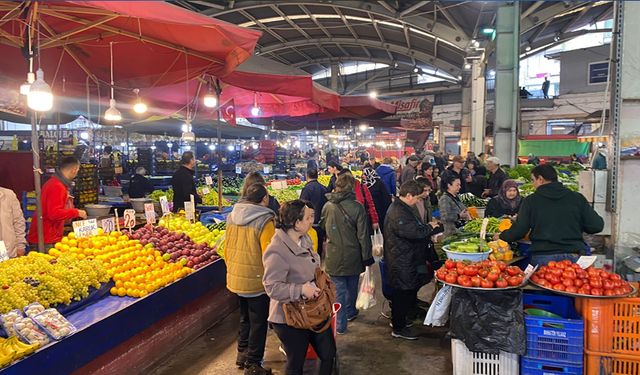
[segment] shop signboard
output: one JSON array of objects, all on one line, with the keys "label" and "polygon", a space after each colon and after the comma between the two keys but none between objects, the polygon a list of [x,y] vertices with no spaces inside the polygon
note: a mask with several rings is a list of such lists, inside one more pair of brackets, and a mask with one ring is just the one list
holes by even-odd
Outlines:
[{"label": "shop signboard", "polygon": [[429,95],[427,96],[422,96],[403,98],[392,100],[391,103],[396,106],[396,113],[393,115],[386,118],[388,119],[399,119],[402,128],[414,130],[431,130],[433,126],[433,105],[434,95]]},{"label": "shop signboard", "polygon": [[604,84],[608,81],[609,67],[609,63],[606,61],[597,62],[589,63],[588,68],[588,85],[600,84]]}]

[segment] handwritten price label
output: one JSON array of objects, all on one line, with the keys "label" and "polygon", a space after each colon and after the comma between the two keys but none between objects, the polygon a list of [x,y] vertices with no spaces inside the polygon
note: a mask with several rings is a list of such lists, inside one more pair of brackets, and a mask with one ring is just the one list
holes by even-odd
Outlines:
[{"label": "handwritten price label", "polygon": [[0,262],[3,261],[8,260],[9,258],[8,252],[5,245],[4,241],[0,241]]},{"label": "handwritten price label", "polygon": [[213,185],[212,177],[210,176],[205,176],[205,181],[206,185],[210,186]]},{"label": "handwritten price label", "polygon": [[187,220],[195,220],[195,206],[193,202],[187,201],[188,202],[184,202],[185,214]]},{"label": "handwritten price label", "polygon": [[144,208],[146,223],[149,224],[155,224],[156,222],[156,215],[153,203],[146,203],[144,204]]},{"label": "handwritten price label", "polygon": [[135,213],[135,209],[126,209],[124,213],[124,227],[131,229],[132,228],[136,225]]},{"label": "handwritten price label", "polygon": [[170,213],[168,201],[166,196],[161,196],[159,199],[163,216],[164,216]]},{"label": "handwritten price label", "polygon": [[205,195],[210,193],[210,189],[207,187],[203,187],[202,190],[202,194],[204,194]]},{"label": "handwritten price label", "polygon": [[97,221],[95,218],[93,219],[78,221],[76,221],[72,224],[74,232],[76,238],[82,238],[89,237],[97,235],[98,231]]},{"label": "handwritten price label", "polygon": [[116,228],[115,222],[115,218],[111,217],[110,218],[102,219],[101,222],[101,226],[104,232],[104,233],[108,233],[113,232]]}]

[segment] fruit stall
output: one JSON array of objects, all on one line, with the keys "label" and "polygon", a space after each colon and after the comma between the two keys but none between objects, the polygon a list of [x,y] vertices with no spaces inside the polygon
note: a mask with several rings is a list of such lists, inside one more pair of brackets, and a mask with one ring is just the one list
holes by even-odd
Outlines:
[{"label": "fruit stall", "polygon": [[25,256],[0,262],[0,324],[4,338],[0,338],[0,373],[15,374],[34,373],[46,368],[52,373],[124,373],[131,368],[141,372],[224,317],[235,308],[235,300],[225,287],[225,266],[217,252],[223,250],[225,223],[211,225],[211,230],[199,222],[190,222],[182,216],[170,214],[161,219],[156,226],[149,224],[132,229],[105,233],[103,229],[89,226],[70,233],[45,254],[32,252]]}]

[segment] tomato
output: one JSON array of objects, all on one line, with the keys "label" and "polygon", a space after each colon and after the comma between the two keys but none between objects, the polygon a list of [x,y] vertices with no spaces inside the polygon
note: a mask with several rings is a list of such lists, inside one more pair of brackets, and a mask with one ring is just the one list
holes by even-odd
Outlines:
[{"label": "tomato", "polygon": [[608,279],[606,279],[602,281],[602,283],[603,289],[607,290],[611,290],[614,289],[615,286],[613,281]]},{"label": "tomato", "polygon": [[492,288],[494,287],[494,283],[492,281],[485,279],[484,278],[481,282],[481,287],[484,288]]},{"label": "tomato", "polygon": [[553,289],[556,290],[561,291],[565,291],[566,287],[563,284],[559,283],[554,285],[553,284]]},{"label": "tomato", "polygon": [[468,287],[472,287],[472,283],[470,279],[466,279],[461,282],[460,283],[461,286]]},{"label": "tomato", "polygon": [[440,269],[436,271],[436,274],[437,278],[443,280],[447,274],[447,273],[446,269],[440,268]]},{"label": "tomato", "polygon": [[555,275],[553,276],[561,277],[563,272],[563,270],[559,268],[554,268],[550,270],[551,274]]},{"label": "tomato", "polygon": [[602,296],[603,294],[603,290],[599,288],[592,288],[590,294],[593,295],[598,296]]},{"label": "tomato", "polygon": [[476,276],[478,273],[478,267],[474,266],[466,266],[463,271],[464,271],[464,275],[469,276]]},{"label": "tomato", "polygon": [[604,280],[605,280],[609,279],[610,274],[607,272],[603,270],[601,270],[600,273],[600,277]]},{"label": "tomato", "polygon": [[551,278],[547,280],[553,285],[561,284],[561,281],[559,277],[554,275],[551,275]]},{"label": "tomato", "polygon": [[552,268],[556,268],[557,262],[555,261],[549,261],[547,265],[548,267],[554,269]]},{"label": "tomato", "polygon": [[566,270],[562,273],[562,277],[565,279],[576,279],[576,273],[571,270]]},{"label": "tomato", "polygon": [[489,272],[487,269],[483,268],[478,271],[478,275],[482,278],[486,278]]},{"label": "tomato", "polygon": [[504,279],[503,278],[499,278],[495,283],[497,288],[506,288],[508,286],[508,282]]},{"label": "tomato", "polygon": [[574,285],[578,288],[582,287],[584,285],[584,281],[581,279],[575,279],[574,281]]},{"label": "tomato", "polygon": [[483,268],[487,268],[491,267],[491,261],[489,260],[484,260],[478,265],[481,266]]},{"label": "tomato", "polygon": [[454,273],[450,273],[446,275],[445,280],[446,282],[451,284],[455,284],[457,280],[457,275],[453,274]]},{"label": "tomato", "polygon": [[460,262],[459,261],[456,265],[457,272],[460,274],[463,274],[464,272],[464,268],[467,266],[464,263]]},{"label": "tomato", "polygon": [[468,280],[470,283],[470,277],[465,275],[461,275],[457,277],[457,283],[461,285],[463,285],[462,283],[464,282],[465,284]]},{"label": "tomato", "polygon": [[616,295],[614,291],[615,290],[609,289],[608,290],[604,290],[604,296],[614,296]]},{"label": "tomato", "polygon": [[595,277],[591,277],[589,280],[589,283],[592,288],[601,288],[602,286],[602,282],[599,278]]},{"label": "tomato", "polygon": [[549,281],[548,281],[544,279],[542,279],[539,284],[544,287],[549,288],[553,287],[552,286]]},{"label": "tomato", "polygon": [[590,267],[586,270],[589,277],[597,276],[599,275],[599,271],[596,269],[592,267]]},{"label": "tomato", "polygon": [[532,275],[530,279],[531,279],[531,281],[537,284],[541,283],[540,282],[540,278],[537,274],[533,274],[535,275]]},{"label": "tomato", "polygon": [[500,271],[504,271],[507,267],[506,263],[499,261],[501,262],[497,262],[499,263],[497,264],[500,270]]},{"label": "tomato", "polygon": [[572,279],[562,279],[562,284],[566,287],[570,286],[574,286],[574,283]]},{"label": "tomato", "polygon": [[572,263],[572,267],[575,271],[579,270],[583,270],[582,269],[579,264],[574,263],[573,265]]},{"label": "tomato", "polygon": [[487,280],[494,282],[497,281],[500,276],[500,273],[493,271],[491,271],[487,276]]},{"label": "tomato", "polygon": [[573,293],[577,293],[578,291],[578,289],[574,286],[567,286],[565,290],[566,292]]},{"label": "tomato", "polygon": [[523,277],[521,276],[513,276],[507,279],[509,286],[519,286],[523,281]]},{"label": "tomato", "polygon": [[610,279],[615,280],[621,280],[621,276],[617,274],[611,274],[610,277]]},{"label": "tomato", "polygon": [[[580,288],[578,291],[579,294],[588,295],[590,295],[590,290],[586,289],[583,287],[584,288]],[[585,285],[587,285],[586,283]]]},{"label": "tomato", "polygon": [[[592,290],[591,289],[591,287],[588,282],[585,282],[583,286],[580,288],[583,288],[587,290],[588,291]],[[590,294],[589,292],[588,294]]]},{"label": "tomato", "polygon": [[508,275],[513,276],[520,274],[522,272],[519,267],[514,266],[510,266],[506,268],[506,271]]},{"label": "tomato", "polygon": [[632,288],[629,284],[626,283],[621,287],[624,293],[622,294],[627,294],[632,292],[633,289]]},{"label": "tomato", "polygon": [[543,273],[547,271],[548,270],[548,266],[543,266],[545,265],[539,267],[537,272],[541,272]]},{"label": "tomato", "polygon": [[446,269],[452,269],[456,267],[456,262],[452,260],[449,259],[445,261],[445,265]]},{"label": "tomato", "polygon": [[567,259],[565,259],[559,262],[560,263],[565,266],[566,269],[566,266],[572,266],[574,263]]},{"label": "tomato", "polygon": [[587,278],[588,276],[588,272],[582,269],[578,269],[575,271],[578,278]]},{"label": "tomato", "polygon": [[475,287],[480,287],[482,279],[478,276],[473,276],[471,279],[472,286]]},{"label": "tomato", "polygon": [[613,288],[614,295],[621,295],[625,294],[623,289],[621,288],[615,288],[614,290]]}]

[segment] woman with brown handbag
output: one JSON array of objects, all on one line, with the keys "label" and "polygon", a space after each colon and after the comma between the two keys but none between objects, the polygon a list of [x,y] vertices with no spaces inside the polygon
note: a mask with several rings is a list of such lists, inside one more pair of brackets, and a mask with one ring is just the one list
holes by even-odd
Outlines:
[{"label": "woman with brown handbag", "polygon": [[278,228],[263,256],[263,262],[265,269],[263,281],[267,294],[271,298],[268,322],[271,322],[286,352],[287,360],[285,375],[302,375],[307,349],[310,343],[319,357],[319,374],[328,375],[332,372],[336,349],[334,337],[330,325],[333,301],[335,300],[335,288],[324,272],[320,270],[320,257],[313,250],[311,240],[307,233],[314,223],[314,209],[310,203],[299,200],[284,203],[279,212]]}]

